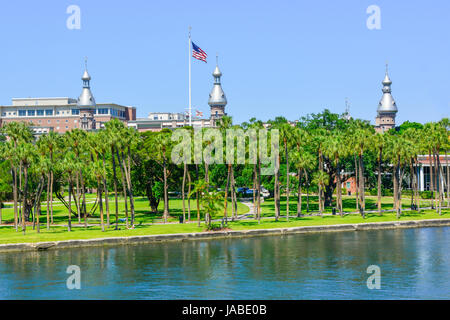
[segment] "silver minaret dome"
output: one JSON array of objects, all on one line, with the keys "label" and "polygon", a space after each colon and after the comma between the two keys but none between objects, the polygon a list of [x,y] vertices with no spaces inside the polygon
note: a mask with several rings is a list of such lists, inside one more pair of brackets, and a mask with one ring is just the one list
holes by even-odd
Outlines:
[{"label": "silver minaret dome", "polygon": [[398,110],[395,101],[392,96],[391,93],[391,86],[392,82],[389,77],[388,73],[388,69],[386,65],[386,74],[384,80],[382,81],[383,87],[382,89],[383,95],[379,103],[377,111],[379,113],[396,113]]},{"label": "silver minaret dome", "polygon": [[92,93],[90,89],[90,82],[91,78],[87,70],[87,65],[86,67],[82,77],[83,85],[82,93],[80,95],[77,101],[77,106],[82,107],[90,107],[94,108],[96,105],[96,103]]},{"label": "silver minaret dome", "polygon": [[214,79],[215,79],[213,88],[209,96],[209,99],[208,104],[211,106],[224,106],[227,104],[227,100],[220,83],[220,78],[222,74],[217,64],[216,67],[212,75],[213,75]]}]

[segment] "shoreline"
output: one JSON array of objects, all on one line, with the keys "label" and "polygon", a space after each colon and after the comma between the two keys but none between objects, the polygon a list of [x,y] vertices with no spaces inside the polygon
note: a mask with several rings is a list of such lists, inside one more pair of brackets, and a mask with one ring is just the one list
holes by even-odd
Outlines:
[{"label": "shoreline", "polygon": [[97,238],[91,239],[69,240],[27,243],[0,244],[0,253],[7,252],[19,252],[40,251],[73,248],[104,246],[139,244],[198,240],[205,240],[229,238],[242,238],[258,236],[266,236],[296,234],[305,233],[338,232],[390,229],[450,226],[450,219],[434,219],[420,220],[398,221],[376,222],[349,224],[306,226],[283,228],[240,230],[236,230],[209,232],[183,233],[119,237]]}]

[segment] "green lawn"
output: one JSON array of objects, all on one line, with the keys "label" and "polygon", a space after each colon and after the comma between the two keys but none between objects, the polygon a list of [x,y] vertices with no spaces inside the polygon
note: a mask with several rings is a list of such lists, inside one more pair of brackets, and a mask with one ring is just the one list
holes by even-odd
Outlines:
[{"label": "green lawn", "polygon": [[[146,197],[135,197],[135,214],[136,224],[143,223],[151,223],[162,222],[162,215],[164,207],[164,203],[160,202],[158,209],[158,213],[152,213]],[[68,214],[67,208],[59,201],[54,201],[53,209],[54,217],[54,224],[67,224]],[[182,199],[169,199],[170,217],[168,221],[178,221],[178,217],[182,214]],[[14,213],[12,204],[8,204],[2,211],[2,222],[10,224],[14,222]],[[111,221],[115,221],[115,208],[114,197],[109,197],[109,201]],[[119,197],[119,219],[125,218],[124,199]],[[46,223],[46,217],[47,211],[46,202],[41,202],[42,210],[40,218],[41,223]],[[92,216],[88,218],[88,223],[99,223],[100,214],[98,207],[96,211]],[[191,219],[195,220],[197,218],[196,203],[195,199],[191,201]],[[238,203],[238,214],[240,215],[249,212],[249,208],[242,203]],[[95,195],[87,195],[87,211],[91,209],[95,200]],[[228,215],[231,216],[232,211],[231,206],[231,202],[229,202],[227,208]],[[72,215],[72,223],[78,223],[78,219]],[[105,203],[103,203],[104,209],[104,218],[106,223],[106,212]],[[76,206],[72,201],[72,208],[76,213]],[[201,218],[204,218],[204,212],[200,209]],[[128,215],[130,218],[130,208],[128,203]],[[186,220],[188,209],[186,200]],[[222,213],[216,217],[219,218],[224,214]]]},{"label": "green lawn", "polygon": [[[11,243],[37,242],[50,241],[57,241],[75,239],[89,239],[111,237],[164,234],[199,232],[204,232],[206,229],[203,221],[199,228],[196,223],[178,224],[160,224],[136,226],[135,230],[128,230],[121,224],[120,230],[108,229],[103,233],[98,226],[86,228],[82,227],[75,228],[70,234],[65,227],[57,226],[52,226],[48,232],[43,224],[40,234],[28,227],[26,236],[20,232],[16,232],[12,227],[0,227],[0,244]],[[343,217],[337,216],[308,216],[300,218],[291,218],[287,223],[285,217],[276,222],[273,218],[267,219],[263,219],[260,224],[255,220],[230,221],[228,227],[233,230],[261,229],[304,226],[345,224],[378,222],[389,221],[397,221],[394,213],[385,213],[381,216],[374,214],[368,214],[365,220],[360,215],[347,215]],[[413,220],[434,219],[450,219],[450,210],[443,210],[443,214],[440,216],[433,211],[427,210],[420,214],[416,212],[404,212],[399,221]]]}]

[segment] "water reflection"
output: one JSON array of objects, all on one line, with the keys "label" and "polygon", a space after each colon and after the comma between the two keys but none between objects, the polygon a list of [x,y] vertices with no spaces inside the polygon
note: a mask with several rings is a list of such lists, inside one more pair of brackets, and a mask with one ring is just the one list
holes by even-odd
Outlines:
[{"label": "water reflection", "polygon": [[[0,298],[5,299],[240,299],[363,299],[420,298],[450,299],[450,275],[448,269],[450,265],[450,227],[406,229],[278,236],[126,246],[76,249],[42,252],[0,254]],[[70,265],[79,265],[81,269],[81,290],[66,290],[66,268]],[[381,290],[368,290],[366,284],[367,277],[366,268],[373,263],[381,267]]]}]

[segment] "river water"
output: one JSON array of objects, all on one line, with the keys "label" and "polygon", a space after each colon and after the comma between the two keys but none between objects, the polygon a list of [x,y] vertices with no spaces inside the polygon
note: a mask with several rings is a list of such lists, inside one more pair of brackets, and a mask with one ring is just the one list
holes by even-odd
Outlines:
[{"label": "river water", "polygon": [[[79,248],[42,252],[12,253],[0,253],[0,299],[450,299],[450,227],[425,228],[307,234],[259,237],[239,239],[227,239],[111,247]],[[66,272],[69,265],[80,266],[80,289],[69,290],[65,282],[70,275]],[[372,264],[380,267],[380,289],[368,289],[366,282],[369,276],[367,269]]]}]

